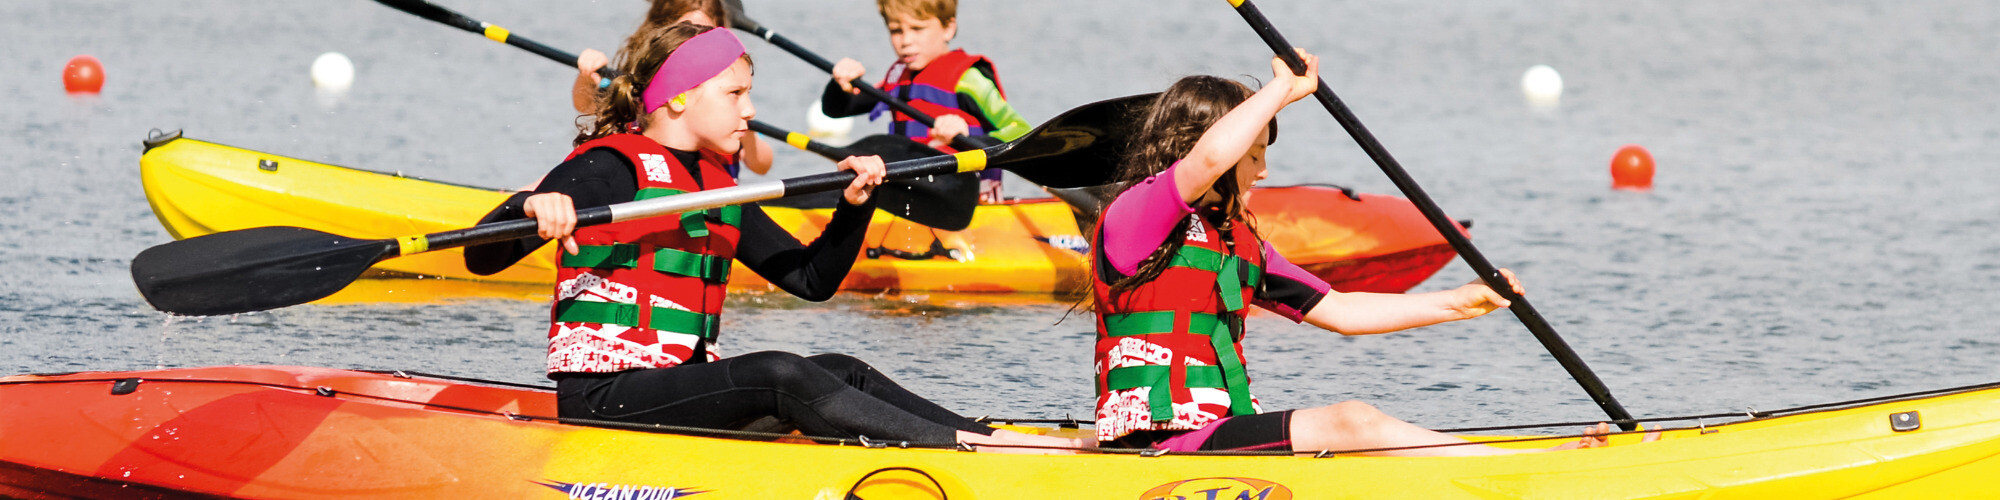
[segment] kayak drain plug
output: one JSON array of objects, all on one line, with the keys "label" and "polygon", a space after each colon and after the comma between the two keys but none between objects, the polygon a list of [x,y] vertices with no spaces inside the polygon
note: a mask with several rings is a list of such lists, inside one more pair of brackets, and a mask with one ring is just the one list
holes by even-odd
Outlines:
[{"label": "kayak drain plug", "polygon": [[1921,427],[1920,415],[1918,411],[1912,411],[1896,413],[1890,415],[1890,422],[1892,430],[1899,432],[1904,432],[1916,430]]},{"label": "kayak drain plug", "polygon": [[127,378],[114,381],[111,391],[111,395],[126,395],[135,392],[139,385],[141,379],[137,378]]}]

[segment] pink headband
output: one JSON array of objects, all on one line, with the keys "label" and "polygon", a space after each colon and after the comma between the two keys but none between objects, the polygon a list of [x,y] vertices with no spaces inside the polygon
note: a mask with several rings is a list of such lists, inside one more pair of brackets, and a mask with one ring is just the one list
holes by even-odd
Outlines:
[{"label": "pink headband", "polygon": [[671,99],[696,87],[724,71],[745,54],[744,45],[726,28],[714,28],[692,37],[672,52],[656,71],[651,82],[642,95],[645,111],[652,113]]}]

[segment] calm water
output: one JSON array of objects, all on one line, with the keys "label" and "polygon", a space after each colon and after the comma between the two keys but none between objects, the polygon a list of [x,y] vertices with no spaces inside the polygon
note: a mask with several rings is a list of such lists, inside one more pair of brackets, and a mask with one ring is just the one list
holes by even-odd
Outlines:
[{"label": "calm water", "polygon": [[[1491,259],[1522,274],[1536,304],[1631,411],[1642,416],[1786,406],[1995,381],[2000,345],[1989,315],[2000,298],[2000,166],[1989,152],[2000,136],[2000,5],[1979,1],[1264,1],[1289,38],[1324,57],[1326,80],[1453,217],[1477,219],[1477,243]],[[0,206],[0,374],[263,363],[405,369],[527,382],[539,382],[546,304],[495,299],[437,305],[304,306],[234,317],[171,320],[142,303],[126,274],[132,255],[169,239],[150,212],[136,175],[141,140],[149,129],[184,129],[192,137],[319,161],[484,185],[518,185],[534,178],[567,153],[573,133],[567,93],[573,70],[367,1],[12,1],[0,5]],[[970,415],[1089,416],[1088,317],[1062,318],[1063,305],[938,308],[853,296],[818,305],[771,297],[735,301],[726,349],[848,352],[873,362],[914,388]],[[1251,370],[1268,408],[1291,408],[1361,398],[1418,423],[1443,427],[1600,418],[1601,414],[1519,324],[1504,314],[1401,334],[1348,339],[1266,316],[1252,321]],[[1181,74],[1268,76],[1267,52],[1222,1],[1071,2],[966,2],[959,45],[994,56],[1014,103],[1033,121],[1095,99],[1158,90]],[[444,5],[559,48],[612,47],[638,22],[642,2],[486,0]],[[1271,183],[1337,182],[1380,193],[1395,190],[1317,106],[1287,110]],[[855,55],[877,72],[888,57],[886,37],[869,2],[751,1],[752,17],[829,56]],[[749,39],[759,70],[755,95],[766,122],[799,128],[825,77],[783,53]],[[1652,193],[1611,192],[1605,168],[1612,152],[1626,143],[1648,146],[1661,167]],[[1536,112],[1522,100],[1518,78],[1532,64],[1554,65],[1569,83],[1560,110]],[[104,60],[109,82],[100,97],[66,97],[58,77],[67,58],[86,52]],[[358,68],[354,89],[340,96],[317,96],[307,75],[314,56],[345,52]],[[822,172],[826,163],[787,151],[774,175]],[[1472,275],[1457,263],[1418,290],[1448,289]]]}]

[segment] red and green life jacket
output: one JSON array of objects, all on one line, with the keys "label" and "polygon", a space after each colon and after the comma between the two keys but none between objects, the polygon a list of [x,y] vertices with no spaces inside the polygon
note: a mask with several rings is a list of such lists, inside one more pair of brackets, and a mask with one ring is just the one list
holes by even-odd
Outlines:
[{"label": "red and green life jacket", "polygon": [[[968,135],[986,135],[981,118],[961,108],[957,92],[959,81],[966,72],[982,66],[1004,97],[1005,92],[992,68],[991,61],[982,56],[968,54],[960,48],[936,58],[919,71],[909,71],[905,65],[899,63],[893,66],[881,86],[884,90],[934,118],[946,115],[956,115],[965,120],[969,128]],[[926,143],[930,140],[930,128],[902,113],[895,111],[890,127],[890,133]],[[871,121],[883,113],[892,111],[886,103],[879,103],[870,115]],[[957,151],[947,147],[941,149],[948,153]]]},{"label": "red and green life jacket", "polygon": [[[1223,417],[1258,413],[1257,404],[1249,392],[1240,345],[1243,320],[1263,272],[1261,245],[1254,232],[1238,222],[1230,232],[1235,245],[1226,245],[1221,233],[1198,214],[1192,214],[1183,244],[1168,267],[1153,280],[1128,291],[1113,293],[1101,276],[1094,281],[1098,333],[1094,362],[1097,392],[1096,425],[1098,440],[1109,441],[1141,430],[1194,430]],[[1096,245],[1097,265],[1107,265],[1102,254],[1103,245]]]},{"label": "red and green life jacket", "polygon": [[[648,368],[662,368],[717,359],[713,343],[718,329],[726,282],[739,238],[740,206],[731,206],[576,229],[578,255],[560,254],[547,365],[549,373],[605,373]],[[637,200],[736,185],[725,169],[732,158],[703,150],[697,166],[701,175],[699,184],[671,151],[651,139],[635,134],[618,134],[586,142],[570,153],[570,159],[596,148],[609,148],[624,156],[636,169]]]}]

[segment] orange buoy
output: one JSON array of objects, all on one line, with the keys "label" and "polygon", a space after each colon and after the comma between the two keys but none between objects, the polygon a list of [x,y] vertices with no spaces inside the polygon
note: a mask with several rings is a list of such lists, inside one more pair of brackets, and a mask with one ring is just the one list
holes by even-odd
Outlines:
[{"label": "orange buoy", "polygon": [[103,68],[97,59],[89,55],[78,55],[69,61],[63,73],[63,82],[68,93],[99,93],[103,84]]},{"label": "orange buoy", "polygon": [[1627,145],[1620,148],[1613,157],[1610,168],[1612,179],[1613,189],[1646,190],[1651,189],[1654,172],[1654,160],[1645,148],[1635,145]]}]

